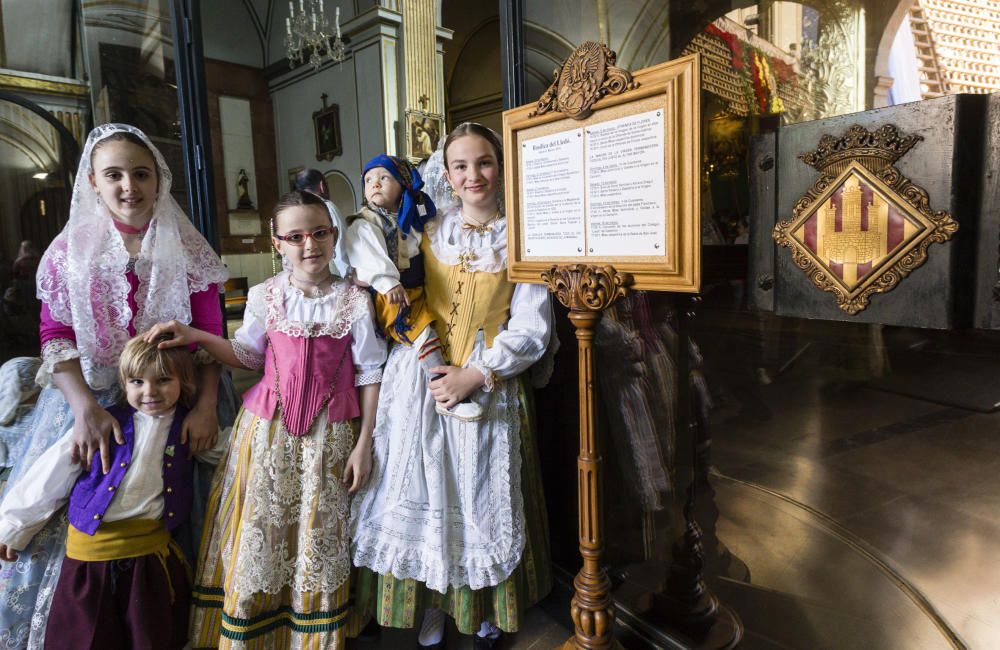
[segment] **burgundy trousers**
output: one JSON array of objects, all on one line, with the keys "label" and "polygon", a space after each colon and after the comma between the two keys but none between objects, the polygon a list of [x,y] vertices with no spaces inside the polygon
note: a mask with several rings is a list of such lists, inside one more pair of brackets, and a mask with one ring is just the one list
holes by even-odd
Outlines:
[{"label": "burgundy trousers", "polygon": [[185,565],[171,553],[165,561],[167,570],[155,554],[120,560],[88,562],[65,558],[52,603],[46,630],[46,646],[68,650],[179,650],[187,643],[191,588]]}]

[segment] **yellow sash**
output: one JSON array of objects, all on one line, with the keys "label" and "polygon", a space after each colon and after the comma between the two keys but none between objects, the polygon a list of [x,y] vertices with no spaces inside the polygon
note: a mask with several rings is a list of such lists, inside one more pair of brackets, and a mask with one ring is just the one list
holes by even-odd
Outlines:
[{"label": "yellow sash", "polygon": [[190,574],[190,569],[180,549],[172,539],[162,520],[131,519],[102,523],[93,536],[80,531],[70,524],[68,531],[66,556],[71,559],[88,562],[109,561],[151,555],[156,555],[164,569],[170,587],[171,603],[175,596],[166,565],[166,559],[171,553],[179,558]]},{"label": "yellow sash", "polygon": [[423,331],[426,327],[434,322],[434,317],[427,307],[423,286],[405,289],[410,300],[410,311],[406,322],[409,329],[405,333],[405,341],[401,334],[395,330],[395,322],[403,305],[390,303],[384,295],[376,293],[375,302],[375,312],[377,321],[387,336],[400,343],[410,345]]}]

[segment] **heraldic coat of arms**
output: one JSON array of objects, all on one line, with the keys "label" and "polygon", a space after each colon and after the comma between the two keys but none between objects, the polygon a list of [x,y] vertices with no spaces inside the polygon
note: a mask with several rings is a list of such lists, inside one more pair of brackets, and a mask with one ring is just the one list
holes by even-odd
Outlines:
[{"label": "heraldic coat of arms", "polygon": [[823,135],[816,150],[798,157],[821,173],[813,186],[794,206],[792,219],[776,223],[772,236],[778,245],[790,248],[794,263],[822,290],[835,294],[838,306],[852,316],[865,309],[872,294],[887,292],[926,260],[930,244],[947,242],[958,229],[958,224],[947,211],[931,211],[927,192],[904,177],[893,164],[923,139],[918,135],[904,135],[891,123],[872,131],[855,124],[841,138]]}]

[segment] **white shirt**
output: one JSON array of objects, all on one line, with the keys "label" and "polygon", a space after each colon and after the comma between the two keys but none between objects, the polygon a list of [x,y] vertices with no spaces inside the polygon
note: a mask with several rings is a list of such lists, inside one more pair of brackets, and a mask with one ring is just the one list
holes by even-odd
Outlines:
[{"label": "white shirt", "polygon": [[[346,240],[347,254],[359,280],[371,286],[379,293],[383,295],[400,283],[400,273],[394,261],[390,259],[386,240],[382,230],[363,218],[356,218],[349,226]],[[413,231],[404,239],[400,237],[398,229],[394,229],[392,236],[397,236],[399,255],[409,260],[420,253],[421,232]]]},{"label": "white shirt", "polygon": [[[24,549],[55,513],[67,503],[76,481],[83,471],[83,466],[72,462],[72,429],[42,454],[22,477],[7,493],[0,504],[0,542],[16,550]],[[133,414],[134,444],[132,461],[102,519],[106,522],[134,519],[160,519],[164,508],[162,468],[164,452],[174,415],[172,411],[159,416],[153,416],[137,411]],[[194,455],[200,460],[214,457],[217,462],[228,441],[228,430],[220,436],[215,448]],[[96,455],[93,462],[101,462]]]},{"label": "white shirt", "polygon": [[[350,330],[352,337],[351,350],[357,374],[356,386],[381,381],[381,369],[387,357],[386,340],[377,335],[372,317],[362,317],[352,322]],[[287,320],[308,323],[330,323],[336,316],[339,292],[332,291],[321,297],[307,297],[302,291],[291,284],[290,275],[286,273],[287,277],[282,282],[285,316]],[[263,360],[267,349],[265,289],[264,284],[253,287],[249,292],[242,326],[235,332],[234,339],[238,344]],[[366,296],[371,314],[371,298]]]}]

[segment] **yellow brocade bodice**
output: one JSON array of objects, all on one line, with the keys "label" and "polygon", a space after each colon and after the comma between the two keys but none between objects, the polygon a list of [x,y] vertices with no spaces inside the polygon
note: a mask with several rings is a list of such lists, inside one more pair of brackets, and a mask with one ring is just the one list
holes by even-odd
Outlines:
[{"label": "yellow brocade bodice", "polygon": [[424,237],[421,243],[425,268],[426,305],[433,315],[438,335],[442,342],[446,358],[454,365],[462,366],[468,361],[473,349],[478,331],[483,330],[487,347],[491,346],[502,325],[507,324],[514,286],[507,278],[506,268],[496,272],[475,271],[464,264],[449,264],[442,262],[435,256],[430,244],[430,237]]}]

